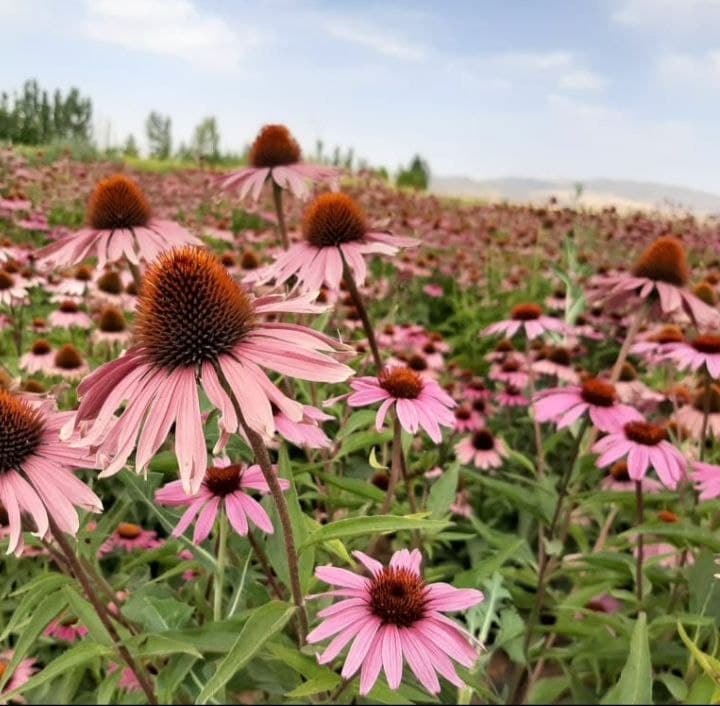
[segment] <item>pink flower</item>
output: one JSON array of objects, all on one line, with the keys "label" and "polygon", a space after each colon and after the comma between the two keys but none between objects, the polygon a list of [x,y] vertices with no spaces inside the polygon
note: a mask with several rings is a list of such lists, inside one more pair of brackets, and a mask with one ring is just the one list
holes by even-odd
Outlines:
[{"label": "pink flower", "polygon": [[46,629],[44,633],[47,637],[53,638],[71,644],[86,636],[88,632],[87,628],[78,622],[76,617],[70,616],[64,619],[58,619],[52,622]]},{"label": "pink flower", "polygon": [[292,245],[287,251],[280,254],[271,265],[254,271],[245,277],[245,282],[267,282],[273,279],[279,286],[295,276],[297,286],[304,292],[317,292],[324,283],[331,289],[338,289],[343,275],[344,262],[348,265],[359,287],[366,281],[367,269],[363,255],[376,254],[395,256],[400,248],[418,245],[415,239],[397,237],[385,232],[370,229],[367,225],[365,215],[350,197],[341,193],[325,193],[316,198],[306,210],[303,222],[303,241]]},{"label": "pink flower", "polygon": [[59,529],[75,536],[80,527],[75,505],[96,513],[102,510],[101,500],[72,472],[76,469],[93,467],[93,463],[85,451],[71,448],[59,440],[60,427],[67,421],[69,413],[56,413],[47,402],[29,401],[0,389],[0,502],[4,507],[8,517],[10,539],[7,552],[19,555],[22,550],[22,513],[29,515],[36,527],[35,536],[45,537],[49,529],[48,514]]},{"label": "pink flower", "polygon": [[[159,504],[169,506],[188,506],[171,535],[177,537],[183,534],[192,522],[197,518],[193,536],[193,543],[201,544],[209,535],[214,525],[219,509],[224,508],[231,525],[240,536],[246,536],[249,530],[249,521],[266,533],[273,534],[274,530],[271,520],[261,505],[245,491],[254,490],[264,494],[271,492],[258,465],[246,466],[239,464],[232,464],[229,460],[218,459],[213,467],[208,468],[198,494],[194,496],[188,495],[184,490],[181,481],[173,481],[157,491],[154,498]],[[290,485],[285,479],[279,479],[281,489],[287,489]]]},{"label": "pink flower", "polygon": [[435,298],[439,298],[444,296],[444,292],[443,288],[439,285],[433,284],[428,284],[423,287],[423,292],[429,296]]},{"label": "pink flower", "polygon": [[529,405],[529,399],[523,395],[521,391],[511,385],[506,385],[504,390],[497,393],[495,397],[496,401],[502,406],[511,407],[520,407]]},{"label": "pink flower", "polygon": [[696,337],[692,341],[675,343],[667,345],[661,357],[672,360],[680,370],[690,369],[696,372],[704,367],[710,377],[714,379],[720,379],[720,336],[712,334],[705,334]]},{"label": "pink flower", "polygon": [[55,353],[47,341],[42,339],[34,342],[30,351],[22,356],[19,361],[19,368],[25,371],[29,374],[43,373],[47,373],[53,368]]},{"label": "pink flower", "polygon": [[354,392],[348,397],[348,405],[355,407],[365,406],[378,402],[382,402],[376,417],[376,430],[381,430],[388,411],[393,406],[403,429],[414,435],[422,427],[436,444],[441,442],[443,436],[439,426],[452,428],[455,422],[452,410],[456,403],[434,380],[422,377],[408,367],[395,366],[385,368],[378,377],[360,377],[350,383]]},{"label": "pink flower", "polygon": [[485,470],[500,467],[508,453],[507,449],[503,441],[495,436],[487,429],[480,429],[472,435],[461,440],[455,447],[456,456],[461,463],[466,464],[472,463],[478,468]]},{"label": "pink flower", "polygon": [[[36,659],[23,659],[13,672],[0,695],[0,703],[6,703],[3,699],[3,694],[11,692],[27,683],[37,670]],[[11,649],[0,653],[0,677],[2,677],[12,661],[14,653]]]},{"label": "pink flower", "polygon": [[134,181],[123,175],[115,175],[98,183],[90,199],[88,207],[88,227],[54,242],[37,252],[38,266],[60,268],[72,266],[89,257],[97,257],[100,270],[108,262],[113,262],[124,258],[137,266],[141,261],[152,262],[162,253],[172,248],[187,245],[202,245],[202,241],[190,234],[177,223],[152,217],[151,209],[143,192]]},{"label": "pink flower", "polygon": [[27,296],[27,287],[24,283],[14,276],[4,271],[0,270],[0,305],[8,306],[15,305],[25,300]]},{"label": "pink flower", "polygon": [[692,479],[699,491],[699,500],[704,501],[711,500],[720,497],[720,466],[697,461],[692,464]]},{"label": "pink flower", "polygon": [[628,473],[632,480],[639,481],[645,476],[649,468],[653,468],[665,486],[674,490],[685,475],[687,463],[684,457],[667,439],[667,433],[664,427],[641,421],[630,421],[620,428],[599,440],[591,449],[599,455],[595,465],[600,468],[607,466],[622,458],[627,457]]},{"label": "pink flower", "polygon": [[555,388],[539,392],[534,401],[535,418],[540,422],[554,421],[560,430],[571,425],[588,412],[592,422],[600,431],[607,432],[613,431],[627,422],[635,420],[642,420],[642,415],[632,407],[618,403],[616,390],[611,383],[595,378],[584,380],[582,386],[569,386],[565,388]]},{"label": "pink flower", "polygon": [[569,330],[568,326],[562,321],[556,318],[543,315],[541,307],[532,303],[516,305],[511,312],[511,318],[491,325],[482,331],[481,335],[486,336],[500,334],[510,338],[522,330],[529,339],[534,339],[549,331],[564,333]]},{"label": "pink flower", "polygon": [[66,300],[61,305],[59,309],[50,313],[47,320],[52,328],[78,328],[86,330],[92,328],[92,322],[88,315],[79,310],[78,306],[73,300]]},{"label": "pink flower", "polygon": [[162,546],[162,542],[157,539],[157,532],[143,529],[140,525],[131,523],[121,522],[110,536],[101,546],[98,551],[98,556],[104,556],[118,549],[127,552],[131,552],[139,550],[149,550]]},{"label": "pink flower", "polygon": [[304,405],[302,421],[295,421],[282,412],[277,410],[274,415],[275,426],[278,434],[292,444],[301,447],[312,449],[325,448],[332,448],[332,443],[320,426],[320,422],[335,419],[332,415],[326,414],[312,406]]},{"label": "pink flower", "polygon": [[[147,271],[135,321],[135,344],[120,358],[97,369],[78,386],[81,402],[74,422],[83,437],[83,444],[97,449],[104,468],[101,477],[112,475],[124,468],[137,442],[135,470],[142,472],[176,424],[175,447],[184,489],[192,495],[199,490],[207,465],[207,452],[198,396],[198,382],[213,405],[220,410],[219,425],[222,433],[236,433],[243,428],[218,374],[219,369],[231,387],[249,427],[268,440],[276,431],[272,405],[296,422],[303,421],[304,406],[284,395],[263,372],[262,367],[291,377],[320,382],[342,382],[354,372],[332,356],[347,352],[351,349],[314,330],[293,324],[261,322],[261,315],[289,312],[312,313],[323,310],[303,297],[293,299],[271,296],[254,300],[235,283],[216,258],[207,251],[189,247],[163,254]],[[114,412],[126,399],[129,403],[115,422]]]},{"label": "pink flower", "polygon": [[307,181],[320,182],[329,179],[334,186],[339,176],[339,169],[318,165],[311,165],[300,161],[301,154],[300,147],[284,125],[265,125],[261,130],[251,148],[249,158],[250,166],[230,173],[222,182],[222,189],[239,189],[239,198],[243,199],[246,195],[251,194],[254,201],[258,201],[263,186],[268,179],[281,188],[287,189],[297,197],[303,199],[309,195]]},{"label": "pink flower", "polygon": [[335,636],[318,660],[322,665],[333,661],[347,645],[351,643],[342,671],[342,677],[349,680],[360,669],[360,693],[363,697],[369,693],[383,668],[390,689],[397,690],[401,684],[404,660],[421,685],[431,694],[440,693],[439,674],[458,687],[465,686],[453,667],[452,659],[470,669],[477,659],[476,649],[469,644],[473,637],[441,612],[466,610],[483,601],[483,593],[473,589],[457,589],[446,583],[425,584],[420,571],[421,555],[417,548],[411,552],[404,549],[393,554],[388,567],[359,551],[352,552],[371,574],[369,578],[333,566],[317,567],[315,574],[318,579],[340,588],[323,594],[343,599],[318,613],[322,621],[307,637],[308,643],[313,644]]}]

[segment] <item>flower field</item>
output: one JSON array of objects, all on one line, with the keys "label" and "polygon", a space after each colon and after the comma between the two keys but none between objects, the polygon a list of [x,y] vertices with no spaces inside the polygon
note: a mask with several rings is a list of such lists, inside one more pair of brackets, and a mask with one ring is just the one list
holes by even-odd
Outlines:
[{"label": "flower field", "polygon": [[26,150],[0,154],[0,702],[56,703],[706,703],[720,699],[718,657],[720,514],[720,260],[717,253],[720,222],[691,216],[456,201],[392,187],[374,174],[311,164],[284,125],[262,127],[242,168],[151,169]]}]

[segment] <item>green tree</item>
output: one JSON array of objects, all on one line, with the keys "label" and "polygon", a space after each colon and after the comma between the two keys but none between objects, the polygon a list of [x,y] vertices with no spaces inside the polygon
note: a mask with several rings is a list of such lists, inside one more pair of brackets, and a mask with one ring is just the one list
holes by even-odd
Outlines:
[{"label": "green tree", "polygon": [[133,135],[129,134],[127,137],[123,146],[123,154],[127,157],[139,157],[139,150],[135,139]]},{"label": "green tree", "polygon": [[420,156],[416,155],[407,168],[401,168],[396,179],[396,185],[400,187],[409,187],[418,190],[424,190],[428,187],[430,179],[430,171],[428,163]]},{"label": "green tree", "polygon": [[170,157],[172,151],[171,120],[169,116],[164,116],[157,112],[153,111],[149,115],[146,121],[146,129],[149,146],[150,155],[160,159],[166,159]]},{"label": "green tree", "polygon": [[195,158],[213,162],[218,160],[220,156],[220,135],[215,117],[211,116],[204,119],[195,129],[191,148]]}]

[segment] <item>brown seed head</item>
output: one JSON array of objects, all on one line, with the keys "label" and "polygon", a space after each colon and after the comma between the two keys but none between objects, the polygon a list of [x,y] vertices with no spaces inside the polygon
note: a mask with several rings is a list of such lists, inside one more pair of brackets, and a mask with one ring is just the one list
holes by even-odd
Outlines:
[{"label": "brown seed head", "polygon": [[308,242],[318,248],[338,246],[343,244],[362,240],[368,229],[364,213],[348,195],[341,193],[325,193],[317,197],[306,210],[303,221],[303,235]]},{"label": "brown seed head", "polygon": [[285,125],[272,124],[263,126],[250,149],[249,162],[253,167],[260,168],[282,166],[296,163],[300,161],[301,153],[300,147]]},{"label": "brown seed head", "polygon": [[385,624],[392,624],[398,627],[410,627],[425,616],[427,600],[425,583],[420,576],[405,568],[386,567],[377,575],[371,579],[370,588],[370,605],[372,613],[379,618]]},{"label": "brown seed head", "polygon": [[21,467],[24,460],[34,453],[41,443],[44,429],[44,425],[41,415],[25,401],[0,388],[0,474]]},{"label": "brown seed head", "polygon": [[151,210],[148,202],[142,190],[136,182],[126,176],[118,174],[98,182],[88,204],[87,219],[90,226],[95,229],[104,230],[129,229],[146,226],[151,217]]},{"label": "brown seed head", "polygon": [[656,281],[665,282],[677,286],[684,286],[689,281],[689,270],[685,248],[682,242],[677,238],[670,236],[664,236],[659,238],[646,249],[635,263],[632,269],[632,274],[637,277],[644,277]]},{"label": "brown seed head", "polygon": [[394,366],[383,370],[379,376],[379,380],[380,386],[388,392],[392,397],[400,399],[416,399],[422,391],[423,387],[422,379],[415,371],[408,367]]}]

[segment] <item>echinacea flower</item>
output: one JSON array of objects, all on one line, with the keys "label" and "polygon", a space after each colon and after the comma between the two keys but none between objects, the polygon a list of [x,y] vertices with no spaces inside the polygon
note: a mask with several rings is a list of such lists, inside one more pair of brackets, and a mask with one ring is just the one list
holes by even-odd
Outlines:
[{"label": "echinacea flower", "polygon": [[461,463],[466,464],[472,463],[478,468],[485,470],[500,467],[508,453],[507,449],[503,441],[492,434],[488,429],[484,428],[461,440],[455,447],[456,456]]},{"label": "echinacea flower", "polygon": [[[268,534],[273,534],[274,530],[271,520],[260,503],[251,496],[248,491],[253,490],[263,494],[271,492],[259,465],[232,464],[228,459],[216,459],[215,464],[208,468],[199,491],[196,495],[188,495],[184,490],[181,481],[173,481],[155,492],[155,501],[162,505],[174,507],[188,506],[171,535],[177,537],[182,535],[195,519],[193,539],[194,544],[201,544],[209,535],[214,525],[218,512],[224,508],[231,526],[238,535],[246,536],[249,530],[249,522]],[[280,486],[284,491],[290,486],[287,480],[278,478]]]},{"label": "echinacea flower", "polygon": [[0,305],[11,306],[24,301],[27,296],[27,288],[19,279],[0,269]]},{"label": "echinacea flower", "polygon": [[395,236],[368,226],[365,215],[351,197],[342,193],[326,193],[319,196],[308,206],[303,219],[303,241],[292,245],[288,251],[281,253],[270,266],[258,269],[246,276],[245,281],[266,282],[274,280],[279,286],[295,276],[297,286],[304,292],[318,292],[324,283],[331,289],[338,289],[342,278],[345,262],[351,271],[356,282],[360,287],[366,280],[367,266],[363,256],[373,254],[396,255],[400,248],[418,245],[416,239]]},{"label": "echinacea flower", "polygon": [[45,247],[37,253],[38,266],[59,268],[74,266],[89,257],[97,257],[99,269],[107,263],[125,259],[137,266],[142,261],[151,262],[167,250],[185,245],[203,245],[201,241],[175,222],[154,218],[147,198],[137,183],[125,175],[118,174],[98,182],[89,200],[87,216],[88,226]]},{"label": "echinacea flower", "polygon": [[[36,661],[34,658],[27,658],[20,661],[19,665],[15,669],[0,693],[0,703],[4,703],[3,694],[11,692],[26,684],[37,670]],[[4,676],[13,659],[14,651],[9,650],[0,653],[0,679]]]},{"label": "echinacea flower", "polygon": [[63,618],[59,618],[50,623],[44,632],[45,636],[64,642],[71,644],[85,637],[88,633],[88,629],[79,622],[76,616],[69,615]]},{"label": "echinacea flower", "polygon": [[58,433],[70,414],[55,412],[49,402],[31,402],[0,388],[0,501],[7,512],[10,531],[9,553],[22,551],[22,514],[30,515],[36,528],[35,536],[44,537],[49,531],[49,516],[61,531],[75,535],[80,527],[76,506],[94,512],[102,511],[102,502],[87,486],[74,475],[76,468],[93,468],[93,463],[86,451],[69,447],[61,441]]},{"label": "echinacea flower", "polygon": [[263,185],[269,179],[280,188],[287,189],[301,200],[309,196],[308,181],[317,182],[328,180],[334,183],[340,172],[335,168],[301,162],[301,149],[285,125],[272,124],[263,126],[249,151],[249,166],[233,172],[224,179],[221,186],[225,189],[238,189],[240,200],[250,193],[254,201],[258,201]]},{"label": "echinacea flower", "polygon": [[696,486],[699,492],[699,501],[705,501],[710,500],[720,497],[720,466],[708,463],[696,461],[692,465],[692,479]]},{"label": "echinacea flower", "polygon": [[118,549],[127,552],[131,552],[139,550],[149,550],[161,546],[162,542],[157,539],[157,533],[152,530],[147,530],[138,524],[121,521],[105,542],[101,545],[98,551],[98,556],[104,556]]},{"label": "echinacea flower", "polygon": [[45,372],[50,375],[56,375],[64,378],[68,380],[78,380],[86,375],[90,370],[88,365],[76,347],[71,344],[65,344],[58,349],[54,355],[52,367]]},{"label": "echinacea flower", "polygon": [[[263,372],[262,367],[287,376],[318,382],[341,382],[353,374],[352,369],[336,360],[332,354],[347,353],[349,348],[312,329],[293,324],[260,321],[261,315],[287,312],[312,313],[323,310],[302,297],[292,299],[274,296],[254,299],[237,285],[214,255],[203,249],[187,247],[165,253],[147,269],[139,299],[134,331],[136,343],[122,357],[97,369],[80,384],[78,391],[81,402],[74,421],[83,438],[82,444],[98,449],[104,468],[101,477],[112,475],[124,468],[136,444],[135,471],[142,472],[175,425],[175,448],[184,489],[191,494],[199,490],[207,465],[207,452],[198,394],[199,383],[220,414],[219,424],[222,432],[236,433],[243,427],[222,384],[221,374],[231,388],[248,426],[266,440],[275,433],[272,404],[298,423],[303,417],[303,406],[282,393]],[[127,406],[115,422],[114,413],[127,399]]]},{"label": "echinacea flower", "polygon": [[98,321],[98,327],[91,335],[91,341],[95,344],[104,344],[110,346],[123,345],[129,342],[131,335],[125,318],[121,310],[114,306],[107,306],[101,312]]},{"label": "echinacea flower", "polygon": [[619,403],[615,388],[611,383],[595,378],[588,378],[581,385],[544,390],[535,396],[534,405],[535,419],[540,422],[554,421],[559,429],[570,426],[588,412],[591,421],[600,431],[607,432],[613,431],[627,422],[635,420],[642,420],[642,414],[632,407]]},{"label": "echinacea flower", "polygon": [[720,313],[686,289],[690,275],[685,248],[680,240],[671,236],[662,236],[653,242],[641,255],[633,266],[630,273],[607,278],[602,282],[601,295],[609,307],[623,307],[634,302],[651,301],[659,306],[660,313],[666,315],[683,312],[699,325],[705,327],[719,324]]},{"label": "echinacea flower", "polygon": [[473,638],[457,624],[441,613],[449,611],[465,611],[485,599],[482,593],[474,589],[458,589],[446,583],[425,583],[420,570],[422,558],[419,550],[404,549],[394,553],[387,567],[358,550],[352,553],[370,573],[370,577],[361,576],[344,569],[330,566],[316,568],[315,575],[319,580],[340,588],[318,596],[340,597],[340,601],[318,613],[323,622],[306,636],[310,645],[334,637],[318,659],[321,664],[332,662],[351,641],[341,674],[344,679],[350,679],[360,669],[360,693],[363,697],[369,693],[383,669],[389,688],[397,690],[402,682],[404,660],[421,685],[432,695],[440,692],[439,674],[456,686],[464,686],[453,665],[453,660],[470,669],[477,659],[477,647],[472,645]]},{"label": "echinacea flower", "polygon": [[52,328],[77,328],[86,330],[91,328],[92,322],[87,314],[79,310],[78,304],[74,301],[69,299],[62,302],[58,309],[50,313],[47,320]]},{"label": "echinacea flower", "polygon": [[46,373],[52,368],[55,354],[50,345],[46,340],[40,339],[33,343],[30,351],[22,356],[19,361],[19,368],[30,374],[35,374],[39,372]]},{"label": "echinacea flower", "polygon": [[511,311],[510,319],[491,324],[482,331],[481,335],[486,336],[501,334],[509,339],[521,331],[531,340],[551,331],[559,333],[564,333],[568,331],[568,326],[559,319],[545,315],[539,305],[532,303],[517,304]]},{"label": "echinacea flower", "polygon": [[675,343],[668,345],[662,353],[662,357],[673,361],[680,371],[688,369],[696,372],[703,368],[711,378],[716,380],[720,379],[720,335],[707,333],[698,336],[686,342]]},{"label": "echinacea flower", "polygon": [[388,411],[394,405],[396,414],[403,429],[414,435],[422,427],[436,444],[441,442],[442,436],[440,426],[452,428],[455,422],[452,409],[457,404],[434,380],[422,377],[408,367],[400,366],[391,366],[386,368],[376,377],[368,376],[355,379],[349,383],[354,391],[348,398],[348,404],[354,408],[382,402],[376,417],[376,430],[381,430]]},{"label": "echinacea flower", "polygon": [[650,468],[654,469],[660,479],[667,488],[674,490],[680,480],[685,477],[687,463],[683,454],[668,441],[666,427],[638,420],[634,420],[626,423],[615,431],[600,439],[591,449],[599,455],[595,464],[599,468],[607,466],[622,458],[627,459],[629,477],[635,482],[643,479]]},{"label": "echinacea flower", "polygon": [[[690,403],[682,406],[674,416],[674,420],[687,434],[691,438],[695,440],[701,440],[703,426],[706,425],[706,434],[720,439],[720,385],[714,383],[708,386],[700,388],[691,399]],[[707,415],[707,422],[704,421]]]}]

